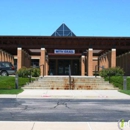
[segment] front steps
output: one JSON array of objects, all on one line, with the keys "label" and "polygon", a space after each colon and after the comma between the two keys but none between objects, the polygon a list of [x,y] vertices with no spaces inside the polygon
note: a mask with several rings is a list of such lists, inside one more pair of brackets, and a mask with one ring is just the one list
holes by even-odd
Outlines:
[{"label": "front steps", "polygon": [[39,77],[37,81],[34,81],[34,82],[24,86],[23,89],[41,89],[58,90],[67,90],[71,89],[76,90],[113,90],[118,88],[114,88],[114,86],[107,81],[104,81],[104,79],[100,77],[99,76],[95,78],[94,76],[72,76],[71,79],[71,85],[70,87],[69,80],[69,76],[47,76],[43,77]]}]

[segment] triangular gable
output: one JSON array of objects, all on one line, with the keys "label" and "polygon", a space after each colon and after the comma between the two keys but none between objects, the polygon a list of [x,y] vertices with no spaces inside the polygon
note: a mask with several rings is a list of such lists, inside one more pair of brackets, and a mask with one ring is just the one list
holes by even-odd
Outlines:
[{"label": "triangular gable", "polygon": [[64,24],[63,24],[51,35],[54,36],[77,36]]}]

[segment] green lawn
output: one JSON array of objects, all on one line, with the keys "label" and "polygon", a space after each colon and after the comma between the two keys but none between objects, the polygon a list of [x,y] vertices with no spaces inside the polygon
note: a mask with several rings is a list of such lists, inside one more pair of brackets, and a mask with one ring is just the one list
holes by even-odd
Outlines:
[{"label": "green lawn", "polygon": [[[110,77],[110,84],[111,82],[114,86],[119,88],[119,92],[120,92],[130,95],[130,77],[127,77],[127,90],[123,90],[123,76],[114,76]],[[108,81],[108,76],[107,78],[104,79]]]},{"label": "green lawn", "polygon": [[[123,76],[111,76],[110,78],[110,83],[111,83],[116,87],[117,87],[121,90],[123,90]],[[127,90],[130,90],[130,77],[127,77]],[[104,79],[108,81],[109,79],[107,76],[106,78]]]},{"label": "green lawn", "polygon": [[[15,89],[15,77],[7,76],[0,76],[0,94],[17,94],[23,91],[21,88],[22,86],[29,82],[29,79],[27,78],[23,78],[19,77],[18,84],[19,82],[19,88],[17,89]],[[33,78],[32,80],[34,80]]]},{"label": "green lawn", "polygon": [[18,94],[24,91],[23,89],[9,89],[11,90],[5,89],[0,89],[0,94]]},{"label": "green lawn", "polygon": [[120,90],[118,91],[129,95],[130,95],[130,90]]},{"label": "green lawn", "polygon": [[[5,76],[0,76],[0,89],[15,89],[15,77],[8,76],[4,77]],[[29,82],[29,79],[27,78],[22,78],[20,76],[18,81],[19,83],[19,88],[20,88],[24,85]],[[33,78],[33,80],[34,80],[34,79]]]}]

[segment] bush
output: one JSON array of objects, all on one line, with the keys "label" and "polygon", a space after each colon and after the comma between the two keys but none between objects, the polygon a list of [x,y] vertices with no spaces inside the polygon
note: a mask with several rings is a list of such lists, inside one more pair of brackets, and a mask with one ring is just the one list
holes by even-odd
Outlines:
[{"label": "bush", "polygon": [[130,78],[128,76],[127,81],[127,89],[130,90]]},{"label": "bush", "polygon": [[110,83],[111,83],[116,87],[120,88],[118,89],[123,89],[123,77],[124,73],[123,69],[122,69],[119,67],[112,67],[114,68],[109,68],[101,70],[99,73],[100,76],[106,78],[104,79],[108,81],[109,79]]},{"label": "bush", "polygon": [[114,68],[109,68],[101,70],[99,73],[100,76],[105,78],[109,76],[120,76],[124,75],[124,72],[122,68],[118,67],[112,67]]},{"label": "bush", "polygon": [[40,69],[38,68],[31,68],[31,73],[32,77],[39,77],[40,75]]},{"label": "bush", "polygon": [[38,68],[29,68],[23,67],[17,71],[18,76],[21,77],[26,77],[30,76],[30,73],[32,77],[39,77],[40,75],[40,69]]},{"label": "bush", "polygon": [[18,76],[21,77],[28,77],[29,74],[30,76],[29,69],[25,67],[23,67],[17,71]]},{"label": "bush", "polygon": [[[110,79],[110,83],[111,83],[116,87],[120,88],[118,89],[123,89],[123,76],[111,76]],[[108,81],[109,79],[109,77],[107,77],[104,79]]]},{"label": "bush", "polygon": [[[110,79],[110,84],[111,82],[114,86],[120,88],[118,89],[123,89],[123,76],[111,76]],[[127,90],[130,90],[130,78],[128,76],[127,81]],[[104,79],[108,81],[109,79],[109,77],[107,77]]]}]

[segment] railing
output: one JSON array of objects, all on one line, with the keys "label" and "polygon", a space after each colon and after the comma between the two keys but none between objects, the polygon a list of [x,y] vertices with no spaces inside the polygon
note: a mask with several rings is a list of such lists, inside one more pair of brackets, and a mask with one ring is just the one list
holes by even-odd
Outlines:
[{"label": "railing", "polygon": [[70,90],[73,90],[74,88],[74,77],[72,80],[71,75],[71,66],[69,64],[69,84]]}]

